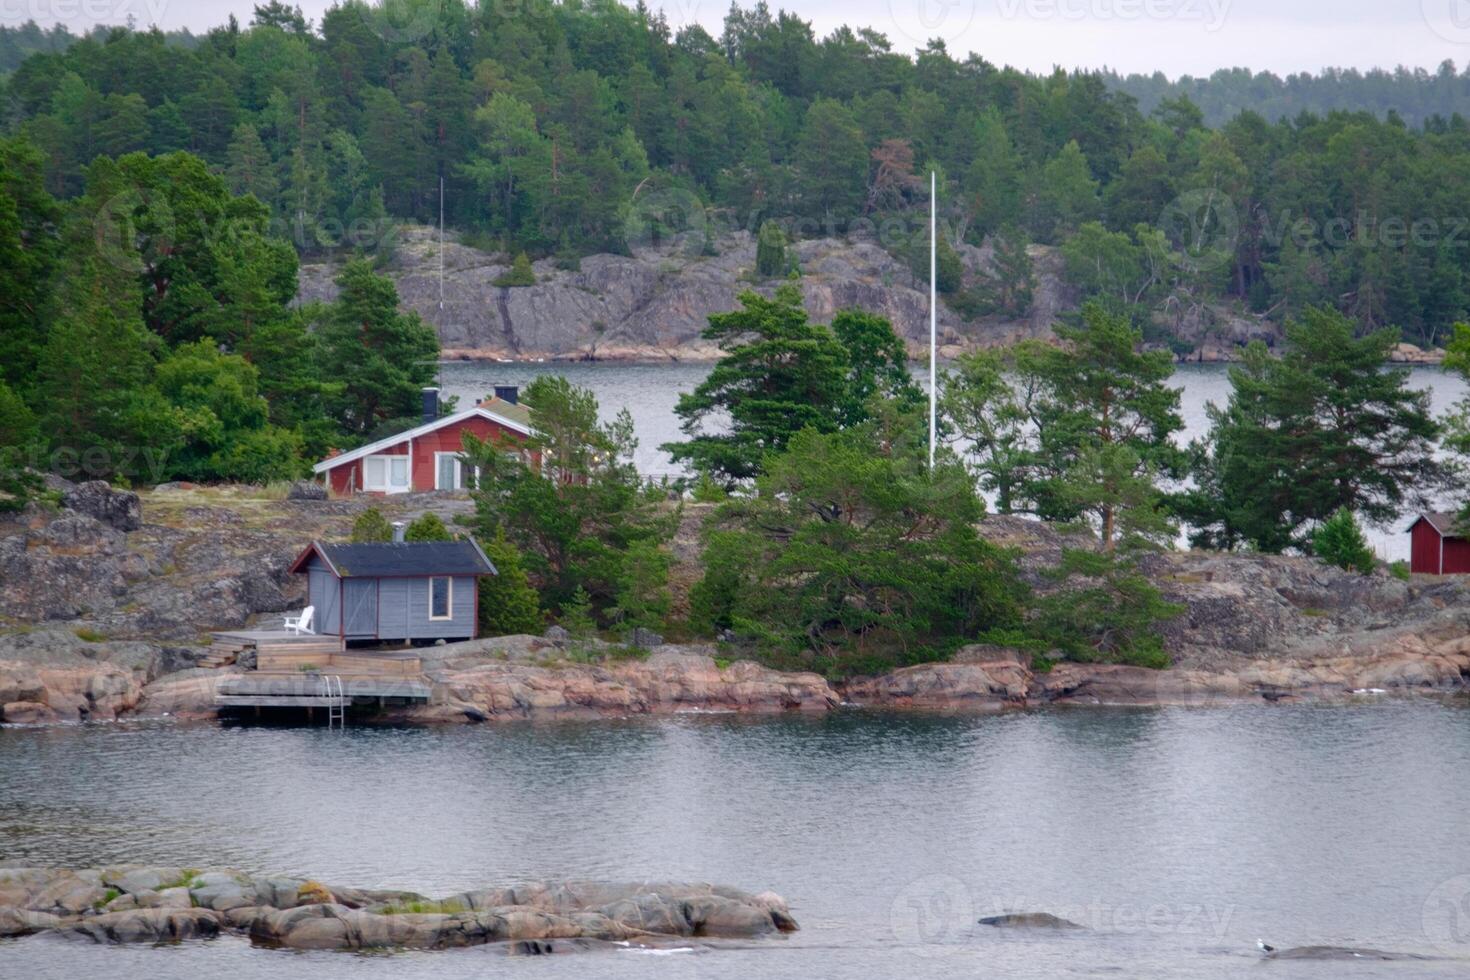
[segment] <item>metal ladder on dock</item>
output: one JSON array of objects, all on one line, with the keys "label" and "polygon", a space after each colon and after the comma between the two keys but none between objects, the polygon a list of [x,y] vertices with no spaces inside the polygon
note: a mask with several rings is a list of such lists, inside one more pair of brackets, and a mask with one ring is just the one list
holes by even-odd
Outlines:
[{"label": "metal ladder on dock", "polygon": [[328,724],[329,730],[335,727],[345,728],[346,699],[344,687],[340,675],[323,675],[321,679],[322,685],[322,696],[331,699],[327,705]]}]

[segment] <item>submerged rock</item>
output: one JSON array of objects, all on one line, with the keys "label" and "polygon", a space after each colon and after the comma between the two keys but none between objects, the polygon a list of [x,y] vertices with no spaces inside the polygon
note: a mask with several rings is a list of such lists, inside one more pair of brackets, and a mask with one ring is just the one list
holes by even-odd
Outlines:
[{"label": "submerged rock", "polygon": [[1333,946],[1304,946],[1266,952],[1266,958],[1271,959],[1328,961],[1359,960],[1394,961],[1409,960],[1426,960],[1430,958],[1419,955],[1391,952],[1369,948],[1360,948]]},{"label": "submerged rock", "polygon": [[1070,930],[1080,930],[1086,928],[1078,924],[1046,912],[1028,912],[1026,913],[1010,913],[985,917],[978,920],[979,924],[1000,928]]}]

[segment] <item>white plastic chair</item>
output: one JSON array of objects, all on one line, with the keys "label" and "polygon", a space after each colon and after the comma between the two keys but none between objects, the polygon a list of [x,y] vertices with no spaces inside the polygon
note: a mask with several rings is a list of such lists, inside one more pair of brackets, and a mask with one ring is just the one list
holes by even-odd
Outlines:
[{"label": "white plastic chair", "polygon": [[314,606],[306,606],[299,617],[284,617],[284,629],[297,635],[306,634],[314,634],[312,627],[312,621],[314,614]]}]

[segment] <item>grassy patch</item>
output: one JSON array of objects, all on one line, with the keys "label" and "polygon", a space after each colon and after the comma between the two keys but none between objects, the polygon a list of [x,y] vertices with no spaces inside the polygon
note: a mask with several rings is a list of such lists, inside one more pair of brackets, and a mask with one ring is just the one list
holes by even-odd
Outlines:
[{"label": "grassy patch", "polygon": [[1314,618],[1323,618],[1328,617],[1332,614],[1328,610],[1316,607],[1306,607],[1301,609],[1302,615]]},{"label": "grassy patch", "polygon": [[378,912],[384,915],[419,914],[458,914],[467,911],[466,905],[457,900],[450,899],[438,901],[427,900],[411,901],[399,904],[389,904],[382,907]]},{"label": "grassy patch", "polygon": [[106,642],[108,638],[106,635],[94,630],[87,628],[79,628],[74,630],[74,634],[83,641],[89,643],[99,643]]},{"label": "grassy patch", "polygon": [[1388,565],[1388,571],[1393,577],[1406,582],[1411,580],[1411,571],[1409,563],[1403,560],[1398,560]]},{"label": "grassy patch", "polygon": [[198,869],[192,868],[181,869],[179,877],[173,881],[161,883],[158,890],[162,890],[182,887],[192,889],[201,872]]},{"label": "grassy patch", "polygon": [[94,909],[100,910],[122,895],[121,891],[115,888],[108,888],[105,892],[102,898],[98,899],[93,905]]}]

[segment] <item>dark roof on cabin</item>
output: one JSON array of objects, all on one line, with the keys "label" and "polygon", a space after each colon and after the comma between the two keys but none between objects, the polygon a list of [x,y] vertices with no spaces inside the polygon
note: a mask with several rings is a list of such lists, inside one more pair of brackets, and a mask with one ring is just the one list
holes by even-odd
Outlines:
[{"label": "dark roof on cabin", "polygon": [[1459,529],[1459,515],[1437,512],[1425,512],[1413,523],[1417,524],[1419,520],[1427,521],[1442,537],[1463,537]]},{"label": "dark roof on cabin", "polygon": [[450,542],[416,542],[349,544],[315,542],[293,566],[292,571],[299,571],[312,552],[319,551],[340,577],[375,578],[409,577],[439,575],[484,576],[499,574],[496,569],[476,543],[470,539]]}]

